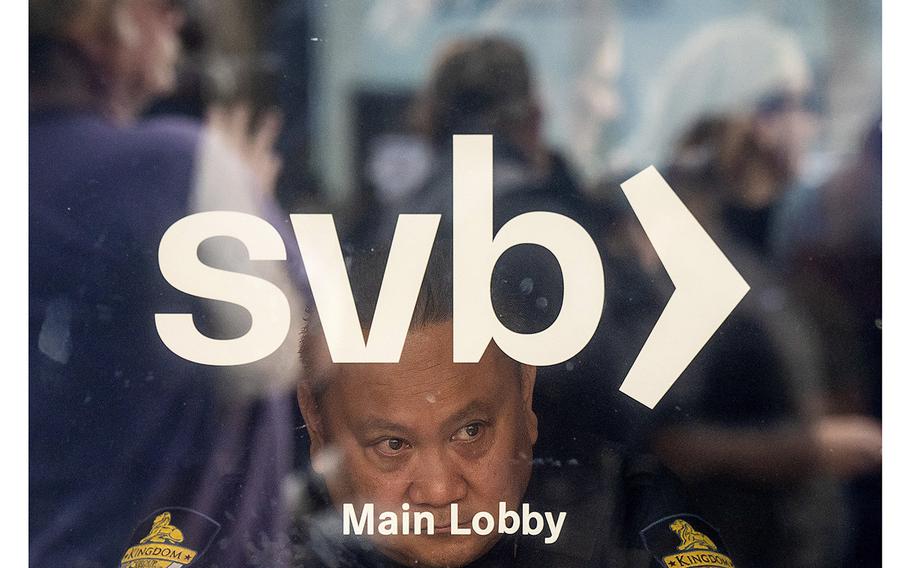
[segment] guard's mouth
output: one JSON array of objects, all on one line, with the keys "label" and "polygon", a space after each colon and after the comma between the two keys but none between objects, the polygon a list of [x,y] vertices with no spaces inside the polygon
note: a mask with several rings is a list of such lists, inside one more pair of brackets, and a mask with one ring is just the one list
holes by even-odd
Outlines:
[{"label": "guard's mouth", "polygon": [[[451,524],[446,524],[444,525],[434,526],[434,533],[451,534]],[[459,523],[456,525],[460,528],[465,529],[469,527],[469,523]]]}]

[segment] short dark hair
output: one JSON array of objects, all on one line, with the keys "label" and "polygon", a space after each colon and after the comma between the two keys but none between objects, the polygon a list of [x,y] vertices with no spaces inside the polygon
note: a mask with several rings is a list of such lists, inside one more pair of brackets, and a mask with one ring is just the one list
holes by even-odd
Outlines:
[{"label": "short dark hair", "polygon": [[[541,247],[514,247],[505,253],[494,269],[491,281],[491,299],[498,318],[508,328],[520,333],[530,333],[547,327],[553,320],[548,320],[548,315],[539,313],[539,289],[534,291],[536,295],[529,295],[528,275],[552,272],[542,260]],[[441,239],[434,244],[409,327],[413,331],[432,325],[451,321],[453,317],[452,293],[453,287],[451,241]],[[373,247],[369,249],[354,251],[346,257],[349,279],[359,319],[364,330],[370,329],[388,256],[388,249]],[[316,393],[321,392],[321,373],[317,370],[316,359],[317,350],[325,340],[316,307],[307,308],[304,326],[300,336],[299,352],[303,365],[303,381]],[[561,285],[544,284],[543,289],[549,289],[548,294],[560,296],[552,305],[557,313],[561,302]],[[546,276],[535,280],[539,283],[548,281]]]},{"label": "short dark hair", "polygon": [[489,36],[479,38],[459,39],[447,45],[437,58],[430,80],[419,95],[413,111],[414,125],[436,145],[449,143],[453,134],[483,132],[506,132],[515,126],[526,122],[533,110],[533,78],[525,53],[520,45],[506,38]]}]

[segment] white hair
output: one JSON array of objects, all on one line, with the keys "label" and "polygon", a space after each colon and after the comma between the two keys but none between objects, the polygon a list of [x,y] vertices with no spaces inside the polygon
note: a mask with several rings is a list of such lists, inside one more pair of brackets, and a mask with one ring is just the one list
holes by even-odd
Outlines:
[{"label": "white hair", "polygon": [[646,91],[641,117],[636,128],[617,152],[616,168],[641,168],[653,164],[661,166],[671,159],[672,150],[686,130],[702,118],[752,112],[764,97],[784,93],[804,93],[810,86],[810,74],[806,58],[794,34],[762,17],[749,16],[715,22],[687,38],[654,74]]}]

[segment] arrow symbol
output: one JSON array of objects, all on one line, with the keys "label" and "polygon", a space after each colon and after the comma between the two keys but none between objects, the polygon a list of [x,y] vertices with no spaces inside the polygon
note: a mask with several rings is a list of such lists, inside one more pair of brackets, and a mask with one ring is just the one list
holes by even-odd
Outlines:
[{"label": "arrow symbol", "polygon": [[675,290],[620,387],[620,391],[652,409],[660,400],[749,290],[749,286],[655,168],[651,166],[621,184],[622,189],[674,285]]}]

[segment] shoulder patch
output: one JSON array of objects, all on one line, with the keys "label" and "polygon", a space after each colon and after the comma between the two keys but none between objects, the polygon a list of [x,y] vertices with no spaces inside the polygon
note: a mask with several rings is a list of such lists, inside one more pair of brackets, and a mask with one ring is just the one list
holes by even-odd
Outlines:
[{"label": "shoulder patch", "polygon": [[125,552],[120,562],[120,568],[180,568],[190,565],[202,555],[220,529],[220,524],[205,515],[189,509],[175,507],[156,511],[147,517],[135,530],[130,540],[130,546]]},{"label": "shoulder patch", "polygon": [[663,568],[736,568],[718,532],[710,525],[698,516],[689,514],[680,514],[667,517],[653,523],[641,531],[640,535],[645,547]]}]

